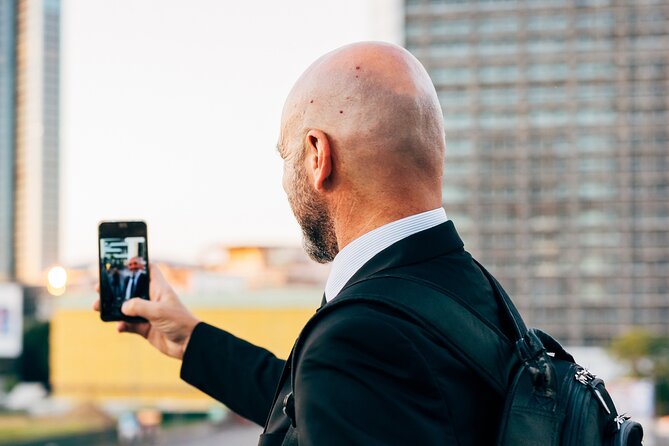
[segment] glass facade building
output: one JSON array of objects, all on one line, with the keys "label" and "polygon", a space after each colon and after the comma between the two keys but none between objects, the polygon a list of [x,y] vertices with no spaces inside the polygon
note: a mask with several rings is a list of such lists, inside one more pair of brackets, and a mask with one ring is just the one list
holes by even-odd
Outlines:
[{"label": "glass facade building", "polygon": [[424,63],[435,84],[443,108],[446,131],[446,158],[444,182],[444,207],[462,235],[470,252],[486,264],[510,293],[529,324],[543,328],[569,344],[603,344],[632,326],[642,326],[656,333],[669,336],[669,2],[655,0],[620,2],[613,0],[478,0],[405,0],[405,46]]},{"label": "glass facade building", "polygon": [[0,280],[13,280],[30,285],[43,284],[45,270],[56,263],[58,257],[59,189],[60,29],[60,2],[56,0],[0,0],[0,108],[2,112],[0,116]]}]

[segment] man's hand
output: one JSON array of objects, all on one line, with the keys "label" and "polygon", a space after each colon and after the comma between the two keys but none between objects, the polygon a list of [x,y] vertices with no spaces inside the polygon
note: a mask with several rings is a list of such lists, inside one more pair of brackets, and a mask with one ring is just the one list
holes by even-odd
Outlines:
[{"label": "man's hand", "polygon": [[[144,337],[155,347],[164,354],[178,359],[182,359],[191,335],[195,327],[199,322],[180,301],[172,288],[167,282],[159,268],[149,264],[150,274],[150,300],[138,298],[132,298],[123,304],[122,311],[126,316],[139,316],[145,318],[148,322],[131,323],[122,321],[118,323],[117,328],[118,332],[130,332],[138,334]],[[100,303],[99,299],[93,303],[94,310],[99,311]]]}]

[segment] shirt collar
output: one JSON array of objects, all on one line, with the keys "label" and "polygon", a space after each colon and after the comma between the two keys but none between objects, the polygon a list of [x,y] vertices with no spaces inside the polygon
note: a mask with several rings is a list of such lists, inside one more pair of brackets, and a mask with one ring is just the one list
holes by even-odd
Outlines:
[{"label": "shirt collar", "polygon": [[333,261],[331,270],[325,288],[325,297],[328,302],[334,298],[357,271],[374,256],[391,245],[411,235],[438,225],[447,221],[448,219],[444,209],[440,207],[436,209],[409,216],[384,225],[364,234],[351,242],[339,252]]}]

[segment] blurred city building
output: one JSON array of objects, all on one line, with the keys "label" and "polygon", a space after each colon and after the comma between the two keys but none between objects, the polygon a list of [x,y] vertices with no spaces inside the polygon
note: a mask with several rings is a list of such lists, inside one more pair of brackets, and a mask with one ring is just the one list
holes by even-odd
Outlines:
[{"label": "blurred city building", "polygon": [[15,5],[13,1],[1,0],[0,5],[0,280],[7,281],[13,276],[13,244],[14,186],[13,182],[14,172],[14,118],[15,36]]},{"label": "blurred city building", "polygon": [[641,325],[659,335],[669,335],[669,123],[667,111],[669,93],[669,1],[556,0],[405,0],[405,46],[423,62],[434,81],[443,108],[446,131],[444,206],[450,218],[455,222],[469,250],[489,267],[510,293],[529,323],[549,331],[568,344],[602,344],[634,325]]},{"label": "blurred city building", "polygon": [[[96,312],[91,311],[91,304],[95,297],[93,290],[98,274],[96,264],[69,270],[70,283],[67,292],[57,299],[52,299],[50,340],[50,379],[55,399],[76,403],[90,401],[98,403],[111,411],[121,411],[129,408],[154,407],[171,412],[204,412],[220,404],[178,379],[180,362],[161,355],[144,340],[134,335],[119,335],[115,323],[103,323]],[[312,263],[300,247],[260,246],[220,246],[210,249],[200,266],[157,262],[163,273],[176,290],[184,304],[202,320],[225,329],[242,338],[267,348],[278,356],[286,358],[298,334],[320,303],[329,266]]]},{"label": "blurred city building", "polygon": [[0,281],[17,281],[26,285],[44,284],[45,270],[58,260],[59,179],[59,164],[60,0],[0,0]]},{"label": "blurred city building", "polygon": [[[204,412],[219,403],[179,379],[180,361],[164,356],[137,335],[116,333],[116,323],[103,323],[90,307],[95,295],[90,292],[86,294],[71,293],[63,298],[52,316],[50,334],[50,377],[53,397],[73,403],[90,401],[98,403],[113,411],[131,408],[156,407],[168,412]],[[301,328],[311,316],[320,301],[321,289],[287,288],[262,290],[241,293],[223,292],[216,299],[187,295],[180,296],[197,317],[213,325],[222,327],[237,336],[268,349],[280,357],[286,358]]]}]

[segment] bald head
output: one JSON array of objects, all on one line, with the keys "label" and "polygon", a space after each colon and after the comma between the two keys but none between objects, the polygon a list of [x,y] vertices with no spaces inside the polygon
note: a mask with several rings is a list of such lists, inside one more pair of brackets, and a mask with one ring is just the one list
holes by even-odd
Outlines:
[{"label": "bald head", "polygon": [[128,261],[128,269],[133,273],[137,272],[138,271],[143,271],[145,268],[145,262],[143,258],[138,256],[137,256],[130,258]]},{"label": "bald head", "polygon": [[364,233],[389,222],[441,206],[441,186],[444,145],[442,114],[432,82],[421,64],[408,52],[400,47],[384,43],[359,43],[343,47],[325,55],[312,64],[298,80],[290,93],[283,110],[281,132],[278,148],[284,160],[284,186],[292,209],[303,231],[306,251],[315,261],[324,262],[332,260],[339,250]]},{"label": "bald head", "polygon": [[290,93],[283,110],[280,149],[286,151],[291,147],[298,148],[303,147],[306,133],[311,129],[320,129],[327,135],[333,148],[333,157],[335,161],[334,180],[350,180],[358,189],[371,188],[387,190],[389,185],[410,187],[408,183],[425,182],[440,190],[444,148],[443,119],[434,87],[427,73],[418,60],[403,48],[385,43],[364,42],[345,46],[327,54],[314,62],[298,80]]}]

